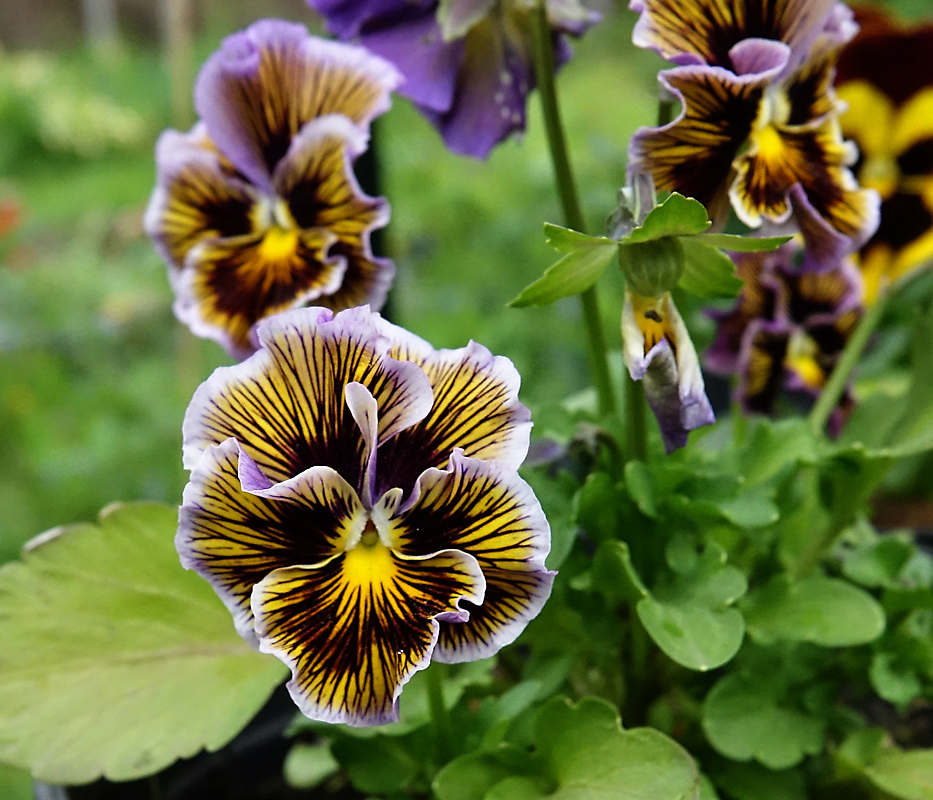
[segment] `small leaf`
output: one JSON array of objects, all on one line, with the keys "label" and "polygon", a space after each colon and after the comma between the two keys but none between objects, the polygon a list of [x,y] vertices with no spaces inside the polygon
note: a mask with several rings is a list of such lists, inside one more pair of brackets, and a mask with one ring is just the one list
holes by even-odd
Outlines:
[{"label": "small leaf", "polygon": [[473,752],[455,759],[446,765],[435,777],[432,787],[437,800],[481,800],[492,787],[510,775],[509,770],[492,756],[482,752]]},{"label": "small leaf", "polygon": [[734,252],[749,252],[772,251],[791,240],[792,236],[760,237],[727,234],[705,233],[698,236],[684,237],[702,244]]},{"label": "small leaf", "polygon": [[331,753],[327,742],[313,743],[298,742],[291,748],[286,757],[283,767],[284,776],[289,786],[298,789],[310,789],[316,787],[337,772],[341,767]]},{"label": "small leaf", "polygon": [[625,465],[624,472],[625,481],[629,494],[644,515],[651,518],[657,518],[657,506],[655,501],[653,481],[647,466],[642,461],[630,461]]},{"label": "small leaf", "polygon": [[862,589],[843,580],[814,575],[797,582],[784,575],[777,575],[747,598],[743,610],[750,634],[759,642],[769,644],[778,641],[806,641],[829,647],[851,646],[870,642],[878,638],[885,629],[885,616],[881,607],[873,597]]},{"label": "small leaf", "polygon": [[699,240],[706,237],[681,238],[685,253],[685,268],[678,285],[684,290],[704,298],[733,298],[739,295],[744,285],[743,281],[737,276],[734,262],[722,251]]},{"label": "small leaf", "polygon": [[591,236],[574,230],[549,223],[545,223],[544,227],[547,243],[556,250],[565,254],[572,253],[577,251],[607,246],[614,246],[618,244],[615,240],[600,236]]},{"label": "small leaf", "polygon": [[925,749],[902,751],[892,749],[883,752],[872,765],[866,768],[865,773],[876,786],[894,797],[904,800],[933,800],[933,750]]},{"label": "small leaf", "polygon": [[102,513],[99,523],[57,529],[36,539],[21,560],[0,569],[0,731],[0,760],[30,769],[36,777],[50,783],[81,784],[103,776],[113,780],[129,780],[154,773],[177,759],[222,747],[246,725],[288,671],[276,658],[253,651],[236,633],[229,613],[204,579],[181,568],[174,546],[178,510],[169,506],[143,503],[111,506]]},{"label": "small leaf", "polygon": [[761,766],[754,762],[727,762],[725,766],[715,773],[717,785],[729,793],[729,797],[735,800],[808,800],[806,782],[799,768],[776,771]]},{"label": "small leaf", "polygon": [[711,225],[704,205],[698,201],[675,192],[649,212],[641,226],[635,228],[624,241],[636,242],[646,242],[669,236],[692,236],[703,232]]},{"label": "small leaf", "polygon": [[528,286],[514,299],[508,305],[515,308],[530,306],[540,306],[552,303],[559,299],[579,294],[590,288],[598,279],[617,252],[617,243],[609,241],[609,243],[571,252],[548,269],[541,278]]},{"label": "small leaf", "polygon": [[774,682],[741,674],[731,674],[719,681],[708,694],[703,705],[703,728],[711,745],[723,755],[737,761],[747,761],[754,759],[770,769],[779,770],[796,765],[807,755],[814,755],[823,749],[824,737],[822,721],[779,702]]},{"label": "small leaf", "polygon": [[741,494],[734,498],[718,503],[718,507],[725,518],[734,525],[745,529],[763,527],[772,524],[777,521],[780,515],[779,509],[766,492],[752,490]]},{"label": "small leaf", "polygon": [[915,672],[909,665],[903,664],[895,653],[881,651],[873,654],[869,675],[872,686],[881,698],[893,704],[904,706],[922,694],[923,690],[923,684]]},{"label": "small leaf", "polygon": [[606,701],[586,697],[574,706],[562,698],[554,698],[539,710],[534,728],[535,743],[548,775],[535,774],[534,779],[513,777],[500,782],[485,795],[485,800],[539,800],[544,797],[553,800],[695,800],[699,794],[699,776],[695,762],[678,744],[657,730],[646,728],[622,730],[617,711]]},{"label": "small leaf", "polygon": [[353,786],[361,792],[379,794],[392,792],[403,789],[414,777],[418,772],[420,765],[397,738],[376,736],[368,739],[359,739],[348,737],[341,737],[332,742],[331,749],[334,757],[347,772]]}]

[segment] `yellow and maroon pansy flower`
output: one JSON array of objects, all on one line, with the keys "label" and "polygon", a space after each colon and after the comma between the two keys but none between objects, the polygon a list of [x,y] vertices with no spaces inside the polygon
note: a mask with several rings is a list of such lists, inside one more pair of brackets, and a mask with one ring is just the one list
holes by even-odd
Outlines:
[{"label": "yellow and maroon pansy flower", "polygon": [[880,11],[866,8],[856,11],[862,30],[843,52],[839,62],[838,93],[849,109],[841,116],[842,131],[859,145],[861,156],[855,168],[860,183],[876,189],[882,197],[880,228],[859,254],[868,303],[873,302],[879,289],[933,260],[933,24],[901,28]]},{"label": "yellow and maroon pansy flower", "polygon": [[858,156],[854,147],[843,140],[838,123],[840,106],[832,90],[833,68],[841,47],[856,31],[847,8],[834,0],[688,0],[632,0],[632,8],[642,13],[634,33],[635,44],[652,48],[681,66],[659,73],[663,89],[683,105],[679,116],[666,126],[639,129],[629,146],[631,168],[652,174],[658,189],[679,192],[702,201],[714,219],[724,220],[730,204],[742,222],[753,228],[784,225],[793,215],[807,241],[810,264],[829,263],[862,244],[877,226],[877,195],[859,188],[849,168]]},{"label": "yellow and maroon pansy flower", "polygon": [[[798,264],[802,259],[799,245],[791,243],[772,253],[733,253],[739,274],[745,283],[741,296],[732,311],[712,313],[718,324],[717,335],[705,358],[706,367],[717,374],[739,376],[736,395],[746,411],[770,414],[784,391],[799,391],[814,397],[820,393],[862,314],[862,284],[857,268],[847,259],[820,270],[801,269]],[[838,432],[855,401],[847,390],[830,421],[830,432]]]},{"label": "yellow and maroon pansy flower", "polygon": [[310,37],[304,26],[268,19],[230,37],[202,68],[195,90],[195,105],[202,120],[189,132],[165,131],[156,146],[158,180],[145,217],[146,229],[170,267],[177,316],[198,335],[218,340],[236,357],[245,357],[255,349],[249,331],[260,318],[313,301],[336,310],[368,302],[378,308],[385,300],[394,272],[391,262],[372,256],[369,233],[387,223],[390,213],[386,201],[362,194],[351,164],[366,148],[371,119],[388,108],[390,93],[400,79],[394,67],[361,48]]},{"label": "yellow and maroon pansy flower", "polygon": [[184,421],[184,463],[191,473],[181,510],[177,544],[183,564],[207,578],[232,612],[239,633],[291,667],[289,690],[302,712],[316,719],[364,726],[395,720],[402,684],[432,660],[455,662],[487,657],[514,640],[547,599],[554,576],[543,565],[549,549],[549,527],[534,493],[515,471],[526,455],[531,424],[527,410],[517,399],[519,378],[510,362],[473,343],[463,349],[438,351],[362,306],[335,314],[324,308],[297,309],[263,320],[256,328],[258,351],[241,364],[220,369],[196,392]]}]

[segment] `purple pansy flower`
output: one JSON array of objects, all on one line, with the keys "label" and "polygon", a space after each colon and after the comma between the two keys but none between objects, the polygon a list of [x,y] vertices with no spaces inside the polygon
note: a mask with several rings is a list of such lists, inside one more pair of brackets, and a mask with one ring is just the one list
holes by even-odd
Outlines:
[{"label": "purple pansy flower", "polygon": [[459,662],[488,657],[515,639],[548,599],[554,576],[543,564],[551,543],[548,523],[533,492],[516,471],[528,451],[531,415],[518,399],[519,377],[511,363],[473,342],[463,349],[435,351],[430,345],[361,306],[335,314],[324,308],[303,308],[279,314],[257,324],[258,352],[238,365],[218,369],[196,392],[184,420],[184,464],[192,473],[185,492],[176,542],[183,564],[207,578],[230,609],[239,633],[292,668],[289,692],[305,715],[325,721],[367,725],[395,721],[403,684],[432,661]]},{"label": "purple pansy flower", "polygon": [[157,184],[146,213],[145,227],[168,264],[176,299],[174,313],[198,335],[218,340],[236,357],[246,357],[255,349],[249,334],[254,323],[271,314],[313,301],[336,310],[365,303],[382,306],[395,272],[391,262],[372,256],[369,232],[388,223],[389,210],[385,200],[363,195],[352,171],[352,161],[367,148],[369,122],[389,107],[389,95],[400,79],[394,66],[359,47],[311,37],[302,25],[266,19],[228,38],[202,69],[195,88],[195,105],[201,120],[190,132],[165,131],[157,142]]},{"label": "purple pansy flower", "polygon": [[686,445],[689,431],[715,422],[715,417],[705,392],[705,386],[695,348],[681,316],[668,292],[656,297],[645,297],[626,290],[622,319],[623,357],[632,379],[643,382],[646,397],[659,424],[666,451],[670,452]]},{"label": "purple pansy flower", "polygon": [[[712,314],[718,323],[717,335],[705,358],[707,368],[719,374],[738,376],[737,398],[748,412],[771,413],[782,390],[801,391],[816,397],[820,393],[862,314],[862,282],[857,268],[847,258],[819,271],[802,269],[796,264],[802,257],[799,244],[790,243],[771,253],[739,253],[732,255],[746,286],[733,310]],[[846,392],[830,421],[830,431],[838,432],[854,402],[850,392]]]},{"label": "purple pansy flower", "polygon": [[842,47],[857,31],[849,10],[836,0],[631,0],[631,7],[641,15],[634,33],[635,44],[652,48],[679,66],[659,74],[662,86],[684,106],[678,118],[663,127],[639,129],[630,144],[630,161],[635,168],[651,173],[659,189],[680,192],[704,202],[713,218],[724,219],[730,203],[740,219],[751,227],[784,225],[792,216],[806,239],[809,264],[833,263],[866,241],[878,224],[878,196],[874,191],[860,189],[849,169],[856,159],[856,148],[842,138],[838,122],[841,107],[832,90],[833,69]]},{"label": "purple pansy flower", "polygon": [[[449,148],[457,153],[482,158],[513,132],[525,130],[526,98],[535,84],[530,15],[534,5],[524,0],[327,0],[308,0],[309,4],[325,17],[329,30],[342,40],[357,39],[367,48],[395,64],[406,78],[398,92],[410,98],[424,115],[437,127]],[[571,57],[565,34],[580,35],[599,18],[576,0],[548,0],[547,11],[553,34],[557,64],[563,63]]]}]

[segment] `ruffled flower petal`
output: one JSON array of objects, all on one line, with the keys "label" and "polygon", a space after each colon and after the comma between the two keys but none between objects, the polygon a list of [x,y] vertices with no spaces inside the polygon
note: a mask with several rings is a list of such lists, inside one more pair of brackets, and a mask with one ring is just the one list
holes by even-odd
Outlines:
[{"label": "ruffled flower petal", "polygon": [[263,20],[225,39],[221,49],[204,64],[195,88],[195,106],[213,140],[240,172],[262,189],[269,189],[273,170],[286,153],[293,138],[307,122],[328,114],[342,114],[365,130],[372,118],[389,107],[389,96],[400,80],[397,71],[387,62],[359,48],[310,37],[305,26],[276,20]]},{"label": "ruffled flower petal", "polygon": [[684,323],[668,293],[656,298],[644,298],[626,290],[622,319],[623,358],[633,380],[642,381],[648,402],[659,423],[666,450],[670,452],[685,445],[689,431],[715,422],[715,417],[705,392],[705,386],[694,346]]},{"label": "ruffled flower petal", "polygon": [[366,521],[365,513],[354,489],[329,467],[313,467],[292,480],[272,486],[233,438],[206,450],[185,489],[176,544],[184,567],[195,570],[210,582],[233,614],[237,629],[246,639],[255,641],[250,599],[253,586],[275,569],[300,564],[314,564],[343,550],[359,539]]},{"label": "ruffled flower petal", "polygon": [[488,657],[513,640],[538,613],[548,598],[555,573],[548,571],[543,563],[550,546],[550,530],[540,505],[529,487],[512,468],[463,456],[459,449],[451,456],[446,470],[428,469],[420,476],[411,499],[382,523],[390,535],[393,546],[403,553],[418,556],[449,548],[465,552],[476,558],[487,581],[487,594],[481,606],[468,605],[470,616],[468,622],[443,623],[435,660],[453,662]]},{"label": "ruffled flower petal", "polygon": [[467,614],[460,602],[482,603],[486,583],[475,559],[463,552],[447,551],[416,558],[398,555],[378,541],[371,545],[363,545],[315,565],[273,571],[256,586],[251,599],[261,651],[273,653],[291,668],[293,676],[288,683],[289,692],[302,712],[314,719],[358,725],[379,724],[398,720],[397,700],[404,685],[415,672],[428,666],[443,619],[464,619]]},{"label": "ruffled flower petal", "polygon": [[359,492],[367,463],[365,440],[344,398],[346,386],[354,382],[365,385],[379,404],[379,435],[384,437],[422,418],[433,401],[429,381],[418,365],[396,361],[386,354],[390,345],[373,324],[376,317],[366,308],[352,309],[335,316],[328,309],[297,309],[261,322],[257,329],[260,350],[240,366],[220,368],[198,389],[186,414],[183,430],[185,466],[192,470],[206,448],[233,436],[272,482],[284,481],[312,466],[332,466]]},{"label": "ruffled flower petal", "polygon": [[183,267],[188,252],[197,244],[207,239],[247,235],[253,232],[259,198],[256,191],[227,168],[221,156],[208,142],[201,125],[185,134],[169,129],[160,136],[156,146],[158,182],[145,214],[144,227],[164,259],[178,271]]}]

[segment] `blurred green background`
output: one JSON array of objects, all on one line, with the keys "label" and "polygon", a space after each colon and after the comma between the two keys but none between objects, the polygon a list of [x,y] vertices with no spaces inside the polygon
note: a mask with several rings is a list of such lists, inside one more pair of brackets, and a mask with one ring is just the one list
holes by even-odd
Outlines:
[{"label": "blurred green background", "polygon": [[[0,562],[15,556],[24,541],[49,527],[93,518],[101,507],[114,500],[153,499],[177,503],[185,480],[180,461],[180,424],[193,389],[227,358],[214,343],[197,341],[172,317],[165,269],[141,231],[141,216],[154,180],[153,143],[159,131],[174,121],[189,122],[192,72],[226,35],[261,15],[282,14],[319,29],[318,20],[297,0],[279,6],[249,1],[202,4],[190,21],[163,21],[163,28],[181,24],[182,42],[158,34],[156,4],[118,5],[120,32],[88,46],[81,41],[79,8],[39,3],[27,14],[18,0],[1,0],[0,11],[0,199]],[[523,376],[523,398],[546,428],[549,413],[565,395],[586,385],[588,378],[577,302],[572,298],[545,309],[511,310],[504,305],[554,260],[541,231],[543,221],[560,222],[538,105],[532,97],[527,135],[500,146],[486,163],[449,155],[432,128],[401,98],[379,123],[376,133],[384,193],[394,212],[384,243],[400,269],[392,300],[392,318],[440,347],[460,347],[472,338],[513,359]],[[574,163],[591,230],[600,230],[623,181],[627,140],[637,126],[653,123],[655,75],[661,60],[630,45],[634,15],[620,3],[605,2],[605,20],[576,45],[576,56],[560,76],[561,97]],[[602,312],[608,337],[617,329],[622,290],[611,278],[602,294]],[[906,16],[929,10],[929,0],[900,0],[895,4]]]}]

